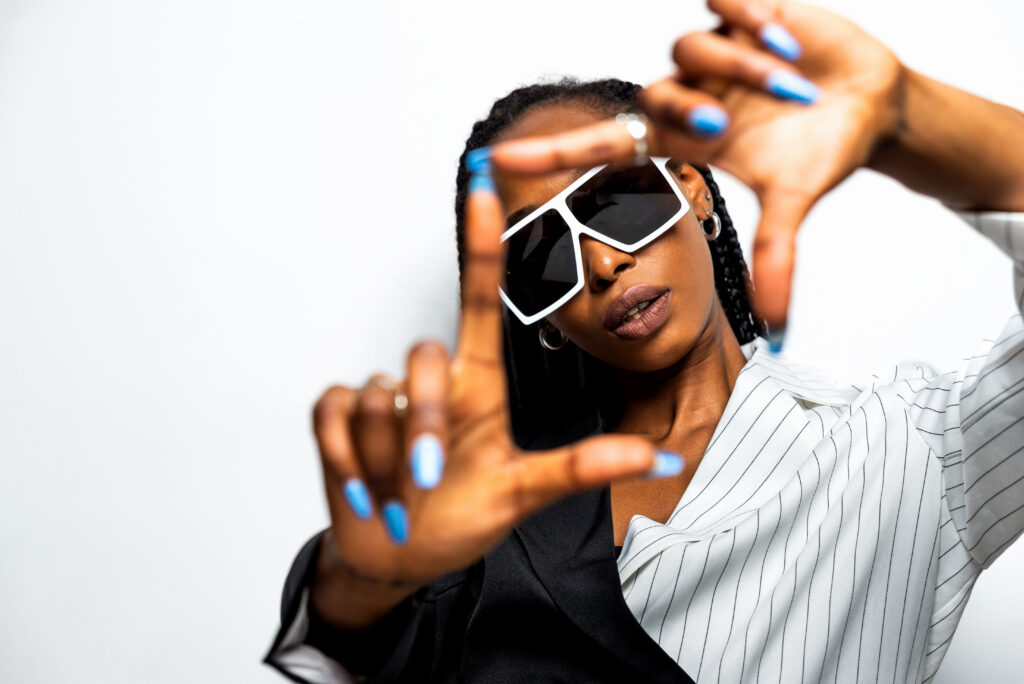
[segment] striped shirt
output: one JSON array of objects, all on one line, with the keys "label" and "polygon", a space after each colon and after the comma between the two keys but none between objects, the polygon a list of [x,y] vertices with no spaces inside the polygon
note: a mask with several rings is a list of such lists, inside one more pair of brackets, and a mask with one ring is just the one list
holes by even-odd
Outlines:
[{"label": "striped shirt", "polygon": [[[762,338],[743,346],[747,359],[694,478],[664,525],[639,515],[632,518],[617,563],[625,601],[646,632],[697,682],[927,682],[935,676],[978,576],[1024,530],[1024,321],[1015,313],[996,340],[989,340],[955,372],[940,374],[918,364],[903,364],[864,385],[838,387],[817,371],[768,353]],[[356,682],[339,664],[303,641],[308,629],[308,589],[303,589],[295,616],[284,625],[267,659],[300,682]],[[1017,307],[1024,313],[1024,214],[986,212],[960,215],[1012,257]]]},{"label": "striped shirt", "polygon": [[[769,354],[760,338],[743,347],[747,360],[696,474],[665,524],[637,515],[631,520],[617,565],[626,602],[647,633],[698,682],[927,682],[935,676],[978,576],[1024,530],[1024,323],[1016,313],[996,340],[989,340],[955,372],[940,374],[919,364],[904,364],[862,386],[837,387],[815,370]],[[980,213],[960,215],[1012,257],[1017,307],[1024,312],[1024,214]]]}]

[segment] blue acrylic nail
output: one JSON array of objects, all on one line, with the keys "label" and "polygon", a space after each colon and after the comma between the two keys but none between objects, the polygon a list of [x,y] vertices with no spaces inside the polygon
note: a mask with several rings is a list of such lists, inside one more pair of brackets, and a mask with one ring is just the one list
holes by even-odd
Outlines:
[{"label": "blue acrylic nail", "polygon": [[343,490],[347,500],[354,513],[361,519],[368,519],[372,512],[372,503],[367,489],[362,481],[358,478],[350,478],[345,482]]},{"label": "blue acrylic nail", "polygon": [[398,501],[393,500],[384,504],[382,511],[383,517],[387,530],[393,541],[397,544],[403,544],[407,541],[408,535],[408,523],[407,514],[404,506]]},{"label": "blue acrylic nail", "polygon": [[411,460],[413,480],[420,488],[429,489],[436,487],[440,482],[443,470],[444,461],[442,445],[436,436],[432,434],[426,433],[418,437],[412,445],[412,455]]},{"label": "blue acrylic nail", "polygon": [[471,150],[466,154],[465,163],[467,170],[474,174],[490,174],[491,170],[491,163],[490,161],[491,151],[490,147],[482,147]]},{"label": "blue acrylic nail", "polygon": [[784,326],[776,329],[768,329],[765,336],[769,344],[769,351],[773,354],[777,354],[781,352],[783,345],[786,331]]},{"label": "blue acrylic nail", "polygon": [[471,178],[468,189],[470,194],[478,192],[496,192],[495,186],[492,178],[486,174],[474,174]]},{"label": "blue acrylic nail", "polygon": [[683,471],[685,464],[683,458],[679,455],[675,453],[663,450],[660,450],[656,452],[654,465],[647,475],[652,478],[660,478],[674,476],[679,474]]},{"label": "blue acrylic nail", "polygon": [[799,43],[795,38],[786,28],[779,24],[773,22],[764,25],[760,33],[760,37],[762,42],[773,51],[782,57],[788,60],[794,60],[798,59],[801,53],[801,47]]},{"label": "blue acrylic nail", "polygon": [[809,104],[817,101],[821,91],[815,84],[799,75],[791,72],[779,69],[770,73],[766,81],[766,87],[768,91],[779,97]]},{"label": "blue acrylic nail", "polygon": [[718,107],[711,105],[698,105],[690,110],[688,116],[690,127],[696,133],[703,136],[716,136],[725,131],[729,123],[729,118],[726,112]]}]

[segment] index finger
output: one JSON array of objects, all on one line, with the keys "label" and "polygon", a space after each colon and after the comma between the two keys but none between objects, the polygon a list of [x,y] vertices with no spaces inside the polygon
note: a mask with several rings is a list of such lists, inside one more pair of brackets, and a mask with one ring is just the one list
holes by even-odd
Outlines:
[{"label": "index finger", "polygon": [[587,168],[603,163],[632,161],[635,154],[635,140],[620,123],[610,119],[555,135],[516,139],[497,144],[492,149],[491,158],[495,166],[507,171],[529,174],[576,168]]},{"label": "index finger", "polygon": [[472,179],[465,207],[465,255],[460,286],[461,314],[455,359],[500,363],[502,332],[501,302],[498,289],[502,281],[503,262],[500,238],[504,228],[504,216],[500,202],[489,177],[477,176]]}]

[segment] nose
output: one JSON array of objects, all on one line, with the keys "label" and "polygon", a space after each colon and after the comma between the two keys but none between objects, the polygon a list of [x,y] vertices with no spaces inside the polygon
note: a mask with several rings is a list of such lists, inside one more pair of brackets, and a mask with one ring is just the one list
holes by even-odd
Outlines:
[{"label": "nose", "polygon": [[592,290],[597,291],[605,289],[612,285],[622,273],[635,265],[636,261],[632,255],[617,249],[584,235],[580,237],[580,244],[585,275],[587,286]]}]

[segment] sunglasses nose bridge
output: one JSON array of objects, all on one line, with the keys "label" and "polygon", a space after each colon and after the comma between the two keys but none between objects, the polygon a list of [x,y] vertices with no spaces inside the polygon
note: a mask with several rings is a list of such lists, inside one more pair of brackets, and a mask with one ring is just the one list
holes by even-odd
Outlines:
[{"label": "sunglasses nose bridge", "polygon": [[579,245],[583,266],[585,282],[590,289],[597,290],[606,288],[618,278],[622,273],[635,265],[636,261],[633,255],[618,249],[586,234],[580,234],[579,239]]}]

